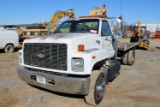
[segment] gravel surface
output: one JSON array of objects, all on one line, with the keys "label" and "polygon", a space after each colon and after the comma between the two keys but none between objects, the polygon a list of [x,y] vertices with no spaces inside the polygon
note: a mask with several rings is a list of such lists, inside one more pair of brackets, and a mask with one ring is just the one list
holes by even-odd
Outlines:
[{"label": "gravel surface", "polygon": [[[143,50],[136,50],[136,61],[134,65],[130,66],[122,65],[121,72],[119,76],[107,86],[107,92],[102,102],[98,107],[160,107],[160,49],[154,48],[156,47],[160,47],[160,40],[155,40],[151,39],[150,41],[152,49],[153,47],[155,51],[151,52]],[[2,53],[1,51],[0,56],[0,107],[93,107],[91,106],[86,104],[83,99],[83,96],[71,95],[53,92],[42,89],[39,89],[29,85],[20,80],[17,76],[16,69],[17,64],[18,66],[17,52],[8,54],[9,53]],[[120,41],[127,42],[130,40],[128,39],[120,39]]]}]

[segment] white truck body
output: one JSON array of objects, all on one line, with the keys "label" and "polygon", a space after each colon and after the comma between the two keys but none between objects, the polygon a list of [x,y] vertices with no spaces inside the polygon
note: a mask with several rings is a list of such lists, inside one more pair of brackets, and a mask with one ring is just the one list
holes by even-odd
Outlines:
[{"label": "white truck body", "polygon": [[0,30],[0,49],[6,49],[4,48],[8,45],[11,45],[15,47],[13,48],[19,47],[19,37],[16,31],[12,30],[8,30],[2,29],[4,30]]}]

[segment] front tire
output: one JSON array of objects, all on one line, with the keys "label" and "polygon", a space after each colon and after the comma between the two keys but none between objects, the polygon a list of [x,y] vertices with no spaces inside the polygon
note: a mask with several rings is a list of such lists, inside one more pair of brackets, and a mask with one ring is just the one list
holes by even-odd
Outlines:
[{"label": "front tire", "polygon": [[96,70],[94,71],[92,71],[91,77],[90,88],[89,93],[86,97],[85,95],[85,100],[88,104],[92,105],[96,105],[100,104],[100,103],[102,100],[105,94],[106,90],[106,80],[105,75],[102,71]]},{"label": "front tire", "polygon": [[12,45],[7,45],[4,50],[6,54],[7,53],[13,53],[14,51],[14,46]]}]

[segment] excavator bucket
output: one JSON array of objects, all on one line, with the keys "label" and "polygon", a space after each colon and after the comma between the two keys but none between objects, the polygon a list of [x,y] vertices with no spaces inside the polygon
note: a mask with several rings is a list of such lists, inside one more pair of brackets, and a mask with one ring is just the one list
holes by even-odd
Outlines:
[{"label": "excavator bucket", "polygon": [[144,42],[140,42],[139,45],[139,46],[148,50],[149,51],[154,51],[154,49],[153,48],[149,48],[149,45],[145,44]]},{"label": "excavator bucket", "polygon": [[148,51],[154,51],[154,49],[152,48],[148,48]]}]

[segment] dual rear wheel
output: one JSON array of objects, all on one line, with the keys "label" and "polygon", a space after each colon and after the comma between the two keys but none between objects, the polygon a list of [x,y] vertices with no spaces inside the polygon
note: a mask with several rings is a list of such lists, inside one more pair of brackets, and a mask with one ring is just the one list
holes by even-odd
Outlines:
[{"label": "dual rear wheel", "polygon": [[135,60],[135,50],[134,49],[129,51],[124,55],[124,58],[122,58],[122,64],[127,65],[133,66],[132,65],[134,64]]}]

